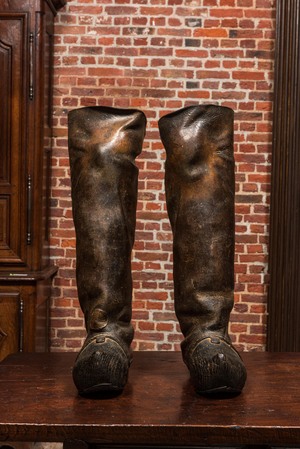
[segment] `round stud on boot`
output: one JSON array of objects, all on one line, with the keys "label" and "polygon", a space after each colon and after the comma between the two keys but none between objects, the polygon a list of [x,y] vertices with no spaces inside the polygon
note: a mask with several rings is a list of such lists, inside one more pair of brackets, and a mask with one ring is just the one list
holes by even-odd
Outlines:
[{"label": "round stud on boot", "polygon": [[128,376],[128,372],[131,361],[130,352],[126,353],[124,349],[113,339],[106,335],[99,334],[88,339],[78,355],[73,368],[73,380],[80,394],[86,395],[105,392],[116,393],[121,392],[126,384]]},{"label": "round stud on boot", "polygon": [[202,394],[238,394],[243,390],[247,375],[242,359],[238,353],[229,342],[217,337],[210,337],[201,340],[189,350],[187,347],[183,355],[184,361],[188,368],[197,393]]}]

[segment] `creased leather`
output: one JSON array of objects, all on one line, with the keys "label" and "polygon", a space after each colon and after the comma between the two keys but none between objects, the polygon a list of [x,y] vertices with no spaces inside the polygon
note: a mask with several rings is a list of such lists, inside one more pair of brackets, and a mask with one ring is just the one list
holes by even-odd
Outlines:
[{"label": "creased leather", "polygon": [[[124,371],[128,370],[130,355],[129,347],[133,337],[133,329],[131,323],[132,282],[131,271],[131,252],[134,241],[137,197],[138,170],[134,159],[140,154],[145,133],[146,120],[143,113],[136,110],[111,108],[99,106],[78,109],[69,112],[69,149],[71,176],[73,216],[76,234],[76,273],[79,302],[84,313],[87,332],[87,340],[74,368],[75,383],[80,391],[95,389],[110,383],[110,366],[115,356],[120,371],[121,361],[124,352]],[[126,374],[120,372],[120,381],[118,382],[115,368],[111,367],[115,384],[110,387],[123,388]],[[104,334],[106,339],[97,341],[93,337],[98,334]],[[119,356],[113,354],[120,346]],[[103,362],[111,358],[110,365]]]},{"label": "creased leather", "polygon": [[[222,388],[240,390],[245,381],[245,370],[240,368],[241,360],[235,351],[228,352],[231,342],[228,333],[228,323],[233,304],[234,274],[234,198],[235,186],[233,144],[233,111],[229,108],[212,105],[188,107],[162,117],[159,121],[160,135],[167,154],[165,169],[165,183],[167,207],[173,233],[175,311],[185,338],[182,344],[183,357],[190,370],[198,391],[212,390]],[[218,375],[212,370],[207,358],[207,345],[211,345],[211,351],[218,354],[218,348],[223,348],[220,352],[222,363]],[[220,376],[220,370],[229,372],[226,360],[230,361],[231,365],[236,363],[236,371],[242,372],[234,386],[224,373]],[[221,339],[224,344],[217,346],[208,337]],[[205,350],[201,350],[204,346],[199,343],[205,339]],[[204,379],[210,377],[209,387]],[[219,385],[221,378],[225,385]],[[211,381],[214,376],[216,385]]]}]

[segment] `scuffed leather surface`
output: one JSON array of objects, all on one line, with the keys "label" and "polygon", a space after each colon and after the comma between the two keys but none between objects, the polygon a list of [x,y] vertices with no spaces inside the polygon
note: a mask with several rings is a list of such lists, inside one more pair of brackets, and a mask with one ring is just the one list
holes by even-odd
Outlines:
[{"label": "scuffed leather surface", "polygon": [[[212,364],[207,361],[207,347],[204,352],[200,341],[209,337],[219,337],[230,346],[231,342],[228,333],[228,323],[233,304],[234,272],[234,200],[235,186],[233,144],[233,111],[229,108],[212,105],[188,107],[162,117],[159,121],[160,136],[165,147],[167,155],[165,167],[165,182],[167,207],[173,233],[175,310],[185,339],[182,344],[183,357],[194,379],[210,378],[210,382],[205,388],[218,388],[218,382],[222,375],[211,371]],[[231,349],[227,354],[221,353],[229,363],[222,371],[229,373],[235,358],[236,368],[240,371],[240,357]],[[217,350],[212,345],[212,352]],[[238,385],[244,384],[245,378]],[[197,385],[198,390],[204,386]],[[221,346],[226,350],[226,344]]]},{"label": "scuffed leather surface", "polygon": [[[76,273],[79,302],[84,313],[88,336],[84,346],[85,355],[79,355],[77,362],[80,366],[80,373],[98,365],[102,366],[105,352],[116,346],[110,343],[106,345],[95,341],[90,345],[91,338],[98,333],[104,333],[120,346],[119,352],[129,354],[128,349],[133,337],[133,329],[130,323],[131,317],[132,286],[131,269],[131,252],[134,240],[136,213],[138,169],[135,164],[135,158],[140,154],[145,133],[146,119],[141,111],[103,107],[88,107],[70,111],[69,116],[69,148],[71,176],[73,216],[76,234]],[[96,364],[93,354],[98,352],[99,356]],[[86,353],[91,352],[90,366]],[[89,374],[89,378],[96,378],[96,374]]]},{"label": "scuffed leather surface", "polygon": [[173,231],[175,304],[184,336],[191,331],[191,327],[199,325],[199,319],[203,318],[203,325],[212,329],[225,327],[233,304],[234,268],[234,171],[233,144],[233,113],[231,109],[212,105],[189,107],[163,117],[159,121],[160,134],[167,153],[165,172],[165,182],[168,212]]}]

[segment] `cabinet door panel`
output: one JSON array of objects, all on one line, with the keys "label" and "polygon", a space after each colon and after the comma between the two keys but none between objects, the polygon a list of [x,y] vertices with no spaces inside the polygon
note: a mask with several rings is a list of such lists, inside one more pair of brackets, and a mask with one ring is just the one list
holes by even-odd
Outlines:
[{"label": "cabinet door panel", "polygon": [[26,104],[25,92],[27,75],[26,65],[27,39],[27,14],[10,14],[0,13],[0,71],[1,75],[0,90],[1,105],[0,112],[0,265],[22,265],[26,263],[25,257],[26,251],[26,197],[25,174],[26,162],[25,158]]},{"label": "cabinet door panel", "polygon": [[19,351],[21,349],[20,346],[22,335],[22,326],[20,326],[20,320],[22,320],[22,302],[20,296],[20,294],[16,292],[17,293],[0,293],[0,361],[9,354]]}]

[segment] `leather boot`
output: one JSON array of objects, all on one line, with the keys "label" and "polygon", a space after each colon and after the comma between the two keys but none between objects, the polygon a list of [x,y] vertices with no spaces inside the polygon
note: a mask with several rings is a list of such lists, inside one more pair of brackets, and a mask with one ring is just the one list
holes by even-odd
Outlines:
[{"label": "leather boot", "polygon": [[175,309],[184,338],[182,345],[182,354],[198,393],[237,393],[241,391],[246,379],[246,370],[239,355],[232,345],[228,332],[228,323],[233,304],[234,272],[234,193],[235,189],[233,143],[233,111],[228,108],[211,105],[188,107],[162,117],[159,121],[160,136],[167,152],[165,180],[167,207],[173,233],[174,279]]},{"label": "leather boot", "polygon": [[146,119],[142,112],[135,110],[128,110],[105,107],[87,107],[71,111],[69,115],[69,149],[71,176],[73,216],[76,234],[76,273],[79,302],[84,314],[87,333],[87,338],[76,360],[73,370],[74,382],[80,393],[86,394],[101,391],[121,391],[126,384],[131,358],[130,344],[133,338],[133,329],[131,323],[132,284],[131,271],[131,252],[134,241],[137,195],[138,169],[135,164],[135,157],[140,154],[145,133]]}]

